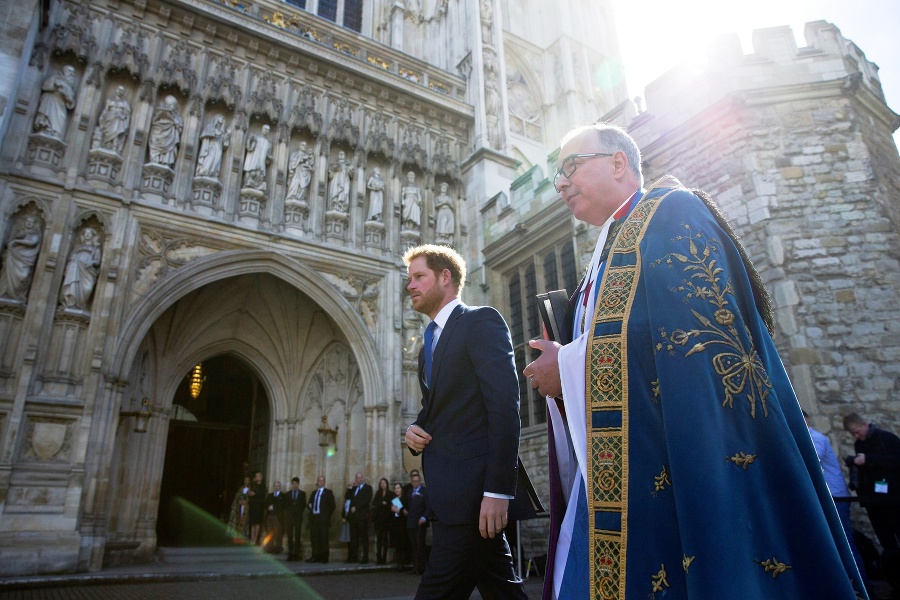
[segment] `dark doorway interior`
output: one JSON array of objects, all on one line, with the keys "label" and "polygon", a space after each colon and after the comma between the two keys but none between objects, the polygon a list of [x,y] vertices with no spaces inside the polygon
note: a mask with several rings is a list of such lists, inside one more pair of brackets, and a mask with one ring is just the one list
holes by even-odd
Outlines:
[{"label": "dark doorway interior", "polygon": [[265,471],[268,442],[268,401],[263,387],[254,373],[239,358],[229,355],[221,355],[201,362],[202,382],[198,395],[191,394],[191,371],[180,383],[174,398],[168,434],[157,525],[158,544],[162,546],[200,546],[233,544],[233,536],[226,528],[233,498],[245,475],[257,470]]}]

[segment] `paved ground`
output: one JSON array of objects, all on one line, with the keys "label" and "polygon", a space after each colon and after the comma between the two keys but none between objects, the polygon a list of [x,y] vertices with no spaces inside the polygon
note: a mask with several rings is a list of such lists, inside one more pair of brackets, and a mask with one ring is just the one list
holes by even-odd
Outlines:
[{"label": "paved ground", "polygon": [[[69,584],[62,586],[0,591],[0,600],[180,600],[245,600],[249,598],[288,598],[295,600],[413,600],[419,577],[404,573],[368,571],[304,577],[292,575],[198,581],[134,582],[111,584]],[[530,600],[540,600],[542,579],[533,577],[526,586]],[[472,598],[480,598],[476,591]]]}]

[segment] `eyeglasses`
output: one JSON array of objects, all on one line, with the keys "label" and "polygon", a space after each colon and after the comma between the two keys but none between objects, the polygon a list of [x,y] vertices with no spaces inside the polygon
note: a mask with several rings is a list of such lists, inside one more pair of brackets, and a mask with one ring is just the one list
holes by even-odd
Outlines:
[{"label": "eyeglasses", "polygon": [[605,153],[600,152],[596,153],[592,153],[574,154],[570,155],[563,160],[554,177],[554,186],[558,193],[560,191],[558,184],[560,177],[563,176],[568,179],[572,177],[580,163],[576,162],[579,159],[583,159],[604,156],[613,156],[614,153]]}]

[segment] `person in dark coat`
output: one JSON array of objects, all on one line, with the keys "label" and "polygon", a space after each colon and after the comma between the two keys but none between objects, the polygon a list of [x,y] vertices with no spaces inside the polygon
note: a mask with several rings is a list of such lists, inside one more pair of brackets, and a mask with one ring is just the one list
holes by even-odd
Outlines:
[{"label": "person in dark coat", "polygon": [[[310,534],[312,550],[312,555],[306,562],[314,562],[329,563],[329,529],[331,518],[336,506],[333,492],[325,486],[325,477],[320,475],[317,480],[317,488],[310,495],[308,506],[310,513]],[[299,551],[298,547],[295,551]]]},{"label": "person in dark coat", "polygon": [[273,485],[273,490],[266,498],[265,506],[266,508],[266,516],[265,523],[266,527],[265,546],[265,551],[274,554],[279,554],[283,551],[282,542],[284,531],[285,507],[285,496],[281,490],[281,483],[277,480]]},{"label": "person in dark coat", "polygon": [[355,476],[355,483],[348,492],[348,498],[350,502],[347,520],[350,526],[350,541],[348,551],[348,562],[357,562],[357,554],[362,553],[359,562],[363,564],[368,563],[369,538],[368,533],[369,511],[373,496],[373,491],[371,486],[365,482],[365,478],[361,472],[357,472]]},{"label": "person in dark coat", "polygon": [[379,482],[379,487],[374,496],[372,503],[372,519],[376,535],[376,564],[386,564],[390,528],[392,516],[391,509],[391,502],[395,495],[389,488],[389,482],[383,477]]},{"label": "person in dark coat", "polygon": [[409,564],[409,549],[408,538],[406,530],[406,510],[403,501],[404,496],[403,487],[400,483],[395,483],[393,487],[394,497],[391,501],[391,517],[390,526],[391,546],[395,548],[394,561],[400,569]]},{"label": "person in dark coat", "polygon": [[427,555],[426,550],[426,536],[430,511],[429,502],[426,487],[421,482],[420,476],[417,474],[412,476],[412,486],[407,509],[406,525],[412,562],[412,572],[420,575],[424,573]]},{"label": "person in dark coat", "polygon": [[256,471],[248,493],[249,499],[249,512],[250,540],[252,544],[259,544],[261,540],[259,534],[264,519],[266,494],[266,489],[261,471]]},{"label": "person in dark coat", "polygon": [[285,524],[287,532],[288,546],[288,555],[287,560],[292,561],[299,560],[301,548],[302,520],[306,505],[306,496],[305,492],[299,489],[299,477],[292,477],[291,488],[284,496],[284,510]]}]

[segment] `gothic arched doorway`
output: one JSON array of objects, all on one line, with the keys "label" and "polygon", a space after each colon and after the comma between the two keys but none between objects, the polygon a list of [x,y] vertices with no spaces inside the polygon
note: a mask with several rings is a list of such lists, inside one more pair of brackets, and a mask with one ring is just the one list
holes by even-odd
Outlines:
[{"label": "gothic arched doorway", "polygon": [[269,402],[263,386],[253,371],[240,359],[232,355],[224,354],[202,361],[198,373],[192,368],[179,383],[173,399],[161,485],[157,533],[159,545],[212,545],[231,542],[231,538],[220,524],[228,522],[233,495],[244,477],[258,470],[265,473],[268,450]]}]

